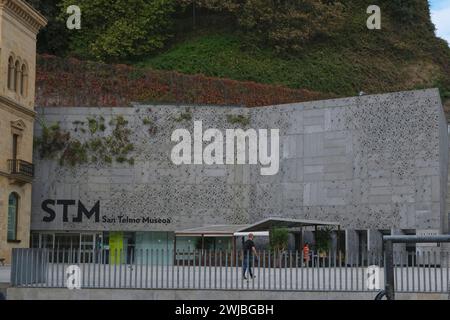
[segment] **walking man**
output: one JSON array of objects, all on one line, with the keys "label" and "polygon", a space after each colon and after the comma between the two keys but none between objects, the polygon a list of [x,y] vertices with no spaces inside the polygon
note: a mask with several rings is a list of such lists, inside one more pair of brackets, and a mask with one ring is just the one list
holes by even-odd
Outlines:
[{"label": "walking man", "polygon": [[254,239],[254,236],[251,232],[248,236],[248,240],[246,241],[245,241],[243,249],[244,251],[243,272],[243,278],[247,280],[246,274],[247,268],[248,270],[250,278],[255,278],[255,277],[252,270],[253,264],[253,258],[254,256],[258,257],[253,239]]}]

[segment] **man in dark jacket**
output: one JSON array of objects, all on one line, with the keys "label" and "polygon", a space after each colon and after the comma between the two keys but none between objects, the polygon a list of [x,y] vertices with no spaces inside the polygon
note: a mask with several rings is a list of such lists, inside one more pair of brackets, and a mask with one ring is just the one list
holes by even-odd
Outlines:
[{"label": "man in dark jacket", "polygon": [[257,258],[257,254],[255,246],[253,239],[254,239],[254,236],[251,232],[248,236],[248,240],[246,241],[245,242],[243,248],[244,252],[243,271],[243,278],[247,280],[246,273],[247,269],[248,269],[249,274],[252,279],[256,276],[254,276],[252,270],[253,264],[253,257],[256,256]]}]

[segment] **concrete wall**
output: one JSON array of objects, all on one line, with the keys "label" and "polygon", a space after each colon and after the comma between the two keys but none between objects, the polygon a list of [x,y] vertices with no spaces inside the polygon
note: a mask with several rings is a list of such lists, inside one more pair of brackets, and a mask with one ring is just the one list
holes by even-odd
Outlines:
[{"label": "concrete wall", "polygon": [[[177,229],[216,224],[236,224],[254,222],[270,216],[338,221],[347,229],[410,229],[443,230],[447,174],[448,137],[443,125],[444,118],[438,90],[425,90],[248,109],[225,107],[191,107],[192,120],[179,122],[174,120],[187,108],[182,106],[136,106],[132,108],[50,108],[38,109],[39,117],[48,124],[59,122],[62,128],[70,131],[72,136],[83,141],[89,138],[89,133],[74,132],[74,121],[86,121],[87,117],[104,117],[106,124],[115,115],[123,115],[129,122],[135,147],[135,165],[114,163],[110,166],[85,165],[72,168],[60,166],[57,160],[41,160],[36,157],[37,173],[33,197],[32,230],[153,230],[172,231]],[[190,165],[174,166],[169,159],[173,145],[169,138],[175,128],[185,128],[192,132],[193,120],[203,120],[203,130],[210,128],[226,129],[242,127],[226,122],[229,114],[250,116],[251,122],[247,128],[280,128],[280,172],[273,176],[261,176],[259,165],[220,166]],[[52,222],[43,222],[44,213],[40,206],[44,199],[66,199],[81,200],[88,208],[101,201],[101,214],[110,217],[121,215],[169,218],[171,223],[140,224],[96,223],[85,219],[82,223],[62,222],[61,206],[57,210],[57,218]],[[142,121],[149,116],[157,126],[156,133],[150,134]],[[69,212],[69,218],[77,214],[73,207]],[[37,125],[36,136],[41,135],[41,128]]]},{"label": "concrete wall", "polygon": [[[269,291],[205,290],[141,290],[111,289],[93,289],[79,290],[36,288],[9,288],[7,291],[7,299],[10,300],[237,300],[326,300],[374,300],[377,293],[365,292],[289,292]],[[396,293],[396,300],[447,300],[449,294],[421,293]]]}]

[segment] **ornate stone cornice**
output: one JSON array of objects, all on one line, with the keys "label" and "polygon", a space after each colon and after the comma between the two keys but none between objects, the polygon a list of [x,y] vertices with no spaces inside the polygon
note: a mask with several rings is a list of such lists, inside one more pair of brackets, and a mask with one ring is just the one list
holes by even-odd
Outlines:
[{"label": "ornate stone cornice", "polygon": [[12,15],[22,22],[26,26],[33,32],[36,34],[38,33],[40,29],[46,26],[47,22],[46,18],[37,11],[30,5],[26,2],[22,0],[0,0],[0,11],[4,10]]},{"label": "ornate stone cornice", "polygon": [[5,106],[9,108],[17,111],[30,117],[34,119],[36,115],[36,112],[23,106],[4,96],[0,95],[0,107]]}]

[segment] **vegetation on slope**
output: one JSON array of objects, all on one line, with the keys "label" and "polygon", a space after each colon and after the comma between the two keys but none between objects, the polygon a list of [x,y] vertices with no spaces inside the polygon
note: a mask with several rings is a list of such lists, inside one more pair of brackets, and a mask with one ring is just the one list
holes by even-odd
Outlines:
[{"label": "vegetation on slope", "polygon": [[365,0],[294,0],[128,0],[126,7],[123,0],[78,0],[83,12],[83,30],[68,32],[64,28],[64,9],[72,1],[60,0],[31,0],[33,4],[49,16],[51,25],[39,37],[39,51],[107,62],[131,63],[139,67],[218,77],[305,89],[322,93],[343,96],[355,95],[361,92],[376,93],[438,86],[444,99],[450,99],[450,49],[445,41],[435,37],[427,0],[380,0],[382,19],[382,30],[368,30],[366,26],[367,15],[366,10],[372,1]]}]

